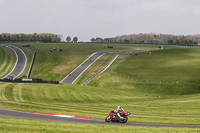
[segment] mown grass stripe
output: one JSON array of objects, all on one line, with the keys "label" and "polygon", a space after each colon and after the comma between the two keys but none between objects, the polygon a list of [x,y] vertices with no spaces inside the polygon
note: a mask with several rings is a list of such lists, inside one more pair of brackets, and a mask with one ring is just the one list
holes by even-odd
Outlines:
[{"label": "mown grass stripe", "polygon": [[3,77],[11,71],[12,71],[12,70],[14,66],[16,61],[16,57],[13,51],[7,48],[4,50],[6,50],[5,55],[6,53],[5,57],[6,56],[4,60],[4,62],[0,68],[0,77]]},{"label": "mown grass stripe", "polygon": [[15,85],[16,84],[9,84],[9,85],[5,87],[5,96],[8,100],[13,101],[14,100],[13,95],[13,89]]},{"label": "mown grass stripe", "polygon": [[6,93],[6,87],[10,84],[6,83],[3,83],[5,84],[1,84],[0,87],[0,99],[3,100],[8,100],[5,93]]},{"label": "mown grass stripe", "polygon": [[[4,108],[29,112],[40,112],[58,114],[72,115],[95,118],[103,120],[111,110],[116,109],[116,106],[120,105],[126,110],[132,113],[129,118],[129,122],[160,123],[186,124],[199,125],[200,114],[199,112],[200,108],[199,103],[199,95],[198,91],[194,94],[182,93],[184,94],[170,93],[163,92],[166,90],[170,92],[188,90],[189,92],[196,87],[198,90],[198,86],[191,84],[186,85],[172,84],[168,85],[164,84],[149,84],[145,82],[140,83],[123,76],[135,77],[138,75],[152,80],[164,78],[162,74],[167,77],[171,77],[172,81],[178,78],[183,79],[190,79],[189,83],[195,80],[198,84],[198,78],[197,78],[199,71],[199,50],[190,49],[182,50],[177,49],[172,51],[168,50],[158,51],[154,52],[150,55],[146,53],[139,53],[136,57],[129,54],[120,56],[112,66],[96,78],[93,83],[89,84],[91,86],[85,86],[62,84],[57,85],[41,84],[14,84],[13,89],[13,99],[6,97],[9,100],[0,100],[0,108]],[[63,74],[59,74],[65,70],[59,70],[43,73],[43,67],[39,72],[45,76],[43,77],[50,76],[53,78]],[[49,53],[48,48],[56,44],[51,45],[46,47],[41,46],[40,52],[45,52],[50,56],[55,56],[60,57],[62,53]],[[17,93],[19,88],[22,88],[22,96],[23,102],[17,101]],[[58,68],[70,60],[61,62],[61,64],[58,62],[52,65],[58,65],[57,68]],[[113,74],[111,71],[115,64],[117,64],[116,69],[114,69]],[[73,56],[77,56],[77,59],[82,54],[80,50],[80,55],[73,54]],[[187,77],[180,77],[183,75],[187,70]],[[154,88],[160,90],[159,92],[155,91],[151,92]],[[51,57],[48,64],[47,62],[46,67],[51,64]],[[187,59],[192,59],[192,64],[188,64],[189,60]],[[72,66],[77,64],[75,62],[71,62]],[[76,45],[79,46],[84,50],[83,45]],[[37,66],[43,66],[43,62]],[[5,83],[7,87],[11,83]],[[68,57],[66,54],[62,59],[66,59],[64,57]],[[120,73],[116,75],[114,72]],[[53,76],[50,74],[58,74]],[[67,45],[64,50],[67,50]],[[178,67],[183,65],[183,68]],[[5,84],[0,84],[0,87]],[[43,58],[41,56],[41,63]],[[40,46],[37,45],[39,50]],[[122,60],[121,64],[118,63]],[[168,75],[165,74],[169,71]],[[76,47],[71,45],[70,47]],[[157,65],[153,64],[157,62]],[[171,62],[173,66],[170,66]],[[150,67],[147,69],[144,67]],[[67,52],[72,52],[73,50]],[[155,96],[160,96],[159,98]]]},{"label": "mown grass stripe", "polygon": [[[1,67],[5,59],[5,54],[6,56],[5,52],[4,47],[0,46],[0,65]],[[0,70],[1,72],[1,68],[0,66]]]},{"label": "mown grass stripe", "polygon": [[16,57],[14,53],[12,51],[8,54],[10,55],[9,62],[6,66],[6,67],[5,71],[4,69],[5,75],[9,73],[13,70],[14,67],[16,62],[16,58],[14,57]]},{"label": "mown grass stripe", "polygon": [[19,84],[18,84],[14,86],[13,91],[13,99],[16,101],[20,102],[24,102],[22,95],[22,86]]},{"label": "mown grass stripe", "polygon": [[5,72],[5,70],[10,60],[9,61],[9,57],[8,50],[9,52],[8,48],[6,51],[4,47],[1,47],[4,52],[1,54],[5,54],[1,57],[0,57],[2,61],[2,63],[0,69],[0,77],[4,77],[3,76]]}]

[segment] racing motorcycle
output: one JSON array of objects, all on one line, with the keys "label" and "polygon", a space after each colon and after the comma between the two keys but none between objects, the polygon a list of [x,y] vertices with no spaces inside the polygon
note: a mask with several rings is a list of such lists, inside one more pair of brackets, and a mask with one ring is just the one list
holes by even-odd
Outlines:
[{"label": "racing motorcycle", "polygon": [[120,117],[118,116],[116,112],[112,111],[108,114],[110,115],[106,117],[105,120],[107,122],[115,122],[126,123],[128,119],[128,117],[126,117],[132,113],[128,112],[124,112],[120,113]]}]

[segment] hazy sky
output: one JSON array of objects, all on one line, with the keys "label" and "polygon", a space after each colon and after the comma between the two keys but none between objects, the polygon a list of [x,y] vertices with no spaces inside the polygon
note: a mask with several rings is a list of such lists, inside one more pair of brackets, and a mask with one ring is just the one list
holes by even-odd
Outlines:
[{"label": "hazy sky", "polygon": [[0,33],[54,33],[63,35],[64,39],[68,36],[72,37],[77,36],[80,41],[89,41],[93,37],[114,37],[119,35],[143,33],[148,33],[153,32],[157,33],[178,34],[196,34],[200,33],[200,0],[0,0]]}]

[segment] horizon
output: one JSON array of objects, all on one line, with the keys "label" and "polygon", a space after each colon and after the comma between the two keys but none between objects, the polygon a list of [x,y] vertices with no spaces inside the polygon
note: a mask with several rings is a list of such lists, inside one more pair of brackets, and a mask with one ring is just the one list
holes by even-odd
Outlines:
[{"label": "horizon", "polygon": [[200,1],[196,0],[142,0],[87,0],[83,1],[79,0],[50,0],[52,1],[44,0],[17,0],[19,1],[11,0],[0,0],[0,11],[3,13],[0,19],[0,24],[1,33],[22,33],[26,34],[31,33],[50,33],[62,35],[64,41],[67,36],[75,37],[76,35],[80,41],[90,41],[91,38],[101,37],[102,38],[110,38],[125,35],[151,33],[177,35],[193,35],[200,34],[199,30],[200,14],[200,9],[198,5],[200,5]]}]

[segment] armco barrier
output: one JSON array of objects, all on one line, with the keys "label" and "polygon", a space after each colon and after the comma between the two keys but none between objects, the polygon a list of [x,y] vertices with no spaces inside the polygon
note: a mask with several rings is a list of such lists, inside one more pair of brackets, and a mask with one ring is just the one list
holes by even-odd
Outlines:
[{"label": "armco barrier", "polygon": [[36,52],[34,52],[31,64],[29,70],[28,75],[27,73],[27,78],[29,78],[30,77],[33,66],[35,60],[36,54]]},{"label": "armco barrier", "polygon": [[19,83],[41,83],[54,84],[59,84],[59,81],[44,81],[41,79],[17,79],[13,80],[7,79],[0,79],[0,82],[6,82]]}]

